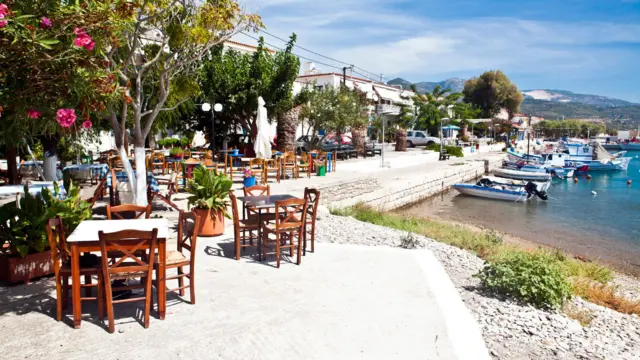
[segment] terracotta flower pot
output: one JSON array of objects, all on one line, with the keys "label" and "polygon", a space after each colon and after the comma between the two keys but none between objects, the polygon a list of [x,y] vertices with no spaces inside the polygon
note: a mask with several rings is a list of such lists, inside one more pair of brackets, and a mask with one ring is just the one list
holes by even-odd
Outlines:
[{"label": "terracotta flower pot", "polygon": [[21,282],[28,283],[31,279],[52,274],[53,272],[53,265],[51,256],[51,252],[48,250],[40,253],[29,254],[23,258],[19,257],[10,257],[6,255],[0,255],[0,281],[4,281],[12,283],[17,282]]},{"label": "terracotta flower pot", "polygon": [[200,225],[198,233],[199,236],[218,236],[223,234],[224,230],[224,216],[222,211],[215,211],[210,209],[206,209],[194,208],[193,210],[196,215],[200,217]]}]

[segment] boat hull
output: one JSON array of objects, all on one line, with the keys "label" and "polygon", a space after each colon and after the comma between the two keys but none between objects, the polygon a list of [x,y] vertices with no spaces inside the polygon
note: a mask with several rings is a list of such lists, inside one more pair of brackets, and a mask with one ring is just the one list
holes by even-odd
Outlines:
[{"label": "boat hull", "polygon": [[[515,186],[524,188],[529,181],[520,180],[504,178],[491,176],[483,176],[482,179],[487,179],[493,183],[499,185],[511,186]],[[547,191],[551,185],[551,181],[541,182],[537,182],[533,181],[539,191]]]},{"label": "boat hull", "polygon": [[519,191],[505,190],[497,189],[470,184],[456,184],[452,186],[460,193],[464,195],[471,196],[480,197],[489,199],[509,201],[528,201],[527,193],[523,191]]},{"label": "boat hull", "polygon": [[621,157],[623,158],[618,158],[603,164],[602,162],[593,160],[580,160],[578,161],[574,160],[570,160],[566,161],[566,166],[572,166],[576,167],[587,166],[589,171],[626,171],[632,158],[628,157]]},{"label": "boat hull", "polygon": [[520,180],[536,181],[540,181],[544,182],[551,179],[551,175],[545,172],[531,172],[514,170],[506,169],[498,169],[494,171],[494,175],[505,178]]}]

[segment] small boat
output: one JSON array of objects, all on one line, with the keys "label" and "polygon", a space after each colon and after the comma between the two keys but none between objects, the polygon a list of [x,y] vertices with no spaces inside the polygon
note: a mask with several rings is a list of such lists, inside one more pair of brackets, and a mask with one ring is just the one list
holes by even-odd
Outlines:
[{"label": "small boat", "polygon": [[[524,187],[530,182],[527,181],[512,179],[485,175],[481,178],[480,182],[488,180],[493,184],[500,185],[520,187]],[[544,182],[531,182],[536,185],[539,191],[547,191],[551,184],[551,181]]]},{"label": "small boat", "polygon": [[630,157],[624,157],[627,151],[620,151],[611,155],[598,141],[591,144],[569,143],[560,143],[560,149],[569,154],[569,158],[564,162],[568,166],[572,166],[577,168],[582,166],[587,165],[589,171],[626,171],[632,158]]},{"label": "small boat", "polygon": [[501,185],[494,183],[488,179],[482,179],[476,184],[454,184],[453,186],[460,194],[498,200],[515,201],[513,202],[526,201],[536,196],[543,200],[547,200],[548,196],[544,190],[539,190],[536,184],[532,182],[528,182],[525,186]]},{"label": "small boat", "polygon": [[494,170],[494,174],[499,177],[520,180],[537,181],[541,181],[545,182],[550,180],[552,177],[552,175],[546,172],[533,172],[516,170],[508,169],[498,169]]},{"label": "small boat", "polygon": [[534,165],[530,164],[521,166],[518,170],[528,172],[545,172],[550,174],[553,178],[557,178],[564,179],[572,177],[576,169],[572,167],[560,167],[541,165]]}]

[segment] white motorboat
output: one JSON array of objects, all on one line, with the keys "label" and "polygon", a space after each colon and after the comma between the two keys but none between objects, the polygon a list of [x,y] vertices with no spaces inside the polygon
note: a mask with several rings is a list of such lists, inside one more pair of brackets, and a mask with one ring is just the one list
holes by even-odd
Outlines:
[{"label": "white motorboat", "polygon": [[[530,181],[525,181],[500,177],[490,176],[483,176],[480,182],[484,181],[482,179],[486,179],[492,183],[492,184],[501,185],[520,187],[525,187]],[[539,191],[547,191],[551,185],[551,181],[537,182],[531,182],[536,185],[536,186]]]},{"label": "white motorboat", "polygon": [[494,174],[499,177],[520,180],[536,181],[540,181],[544,182],[549,181],[552,177],[552,175],[546,172],[533,172],[516,170],[506,169],[498,169],[494,170]]},{"label": "white motorboat", "polygon": [[525,186],[503,185],[497,184],[492,182],[488,179],[483,179],[476,184],[454,184],[453,186],[460,194],[498,200],[515,201],[513,202],[526,201],[536,196],[543,200],[547,200],[548,198],[546,191],[542,191],[537,188],[537,185],[532,182],[528,182]]}]

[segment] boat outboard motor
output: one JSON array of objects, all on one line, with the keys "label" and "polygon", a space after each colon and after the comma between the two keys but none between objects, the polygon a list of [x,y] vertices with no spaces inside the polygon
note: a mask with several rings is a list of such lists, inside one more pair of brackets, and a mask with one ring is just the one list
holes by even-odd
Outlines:
[{"label": "boat outboard motor", "polygon": [[543,200],[547,200],[548,198],[546,191],[539,191],[537,190],[537,186],[534,182],[529,182],[525,185],[524,189],[527,193],[527,199],[530,199],[534,194],[538,197]]},{"label": "boat outboard motor", "polygon": [[483,178],[479,180],[476,185],[479,186],[486,187],[490,187],[494,184],[493,183],[490,179],[484,178]]}]

